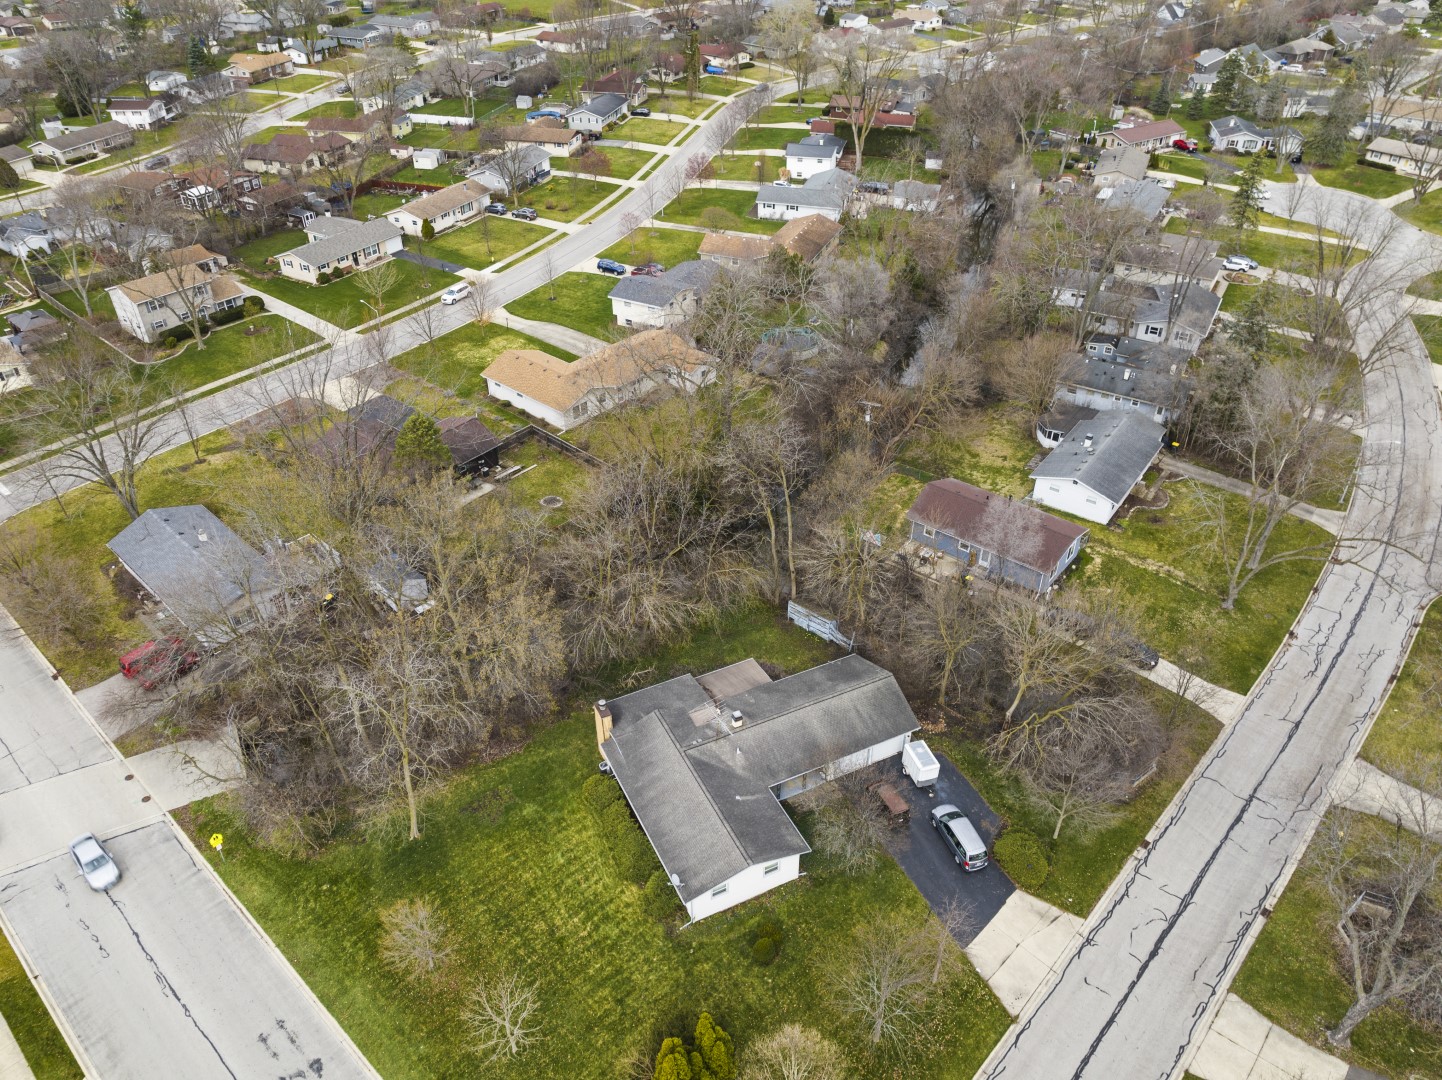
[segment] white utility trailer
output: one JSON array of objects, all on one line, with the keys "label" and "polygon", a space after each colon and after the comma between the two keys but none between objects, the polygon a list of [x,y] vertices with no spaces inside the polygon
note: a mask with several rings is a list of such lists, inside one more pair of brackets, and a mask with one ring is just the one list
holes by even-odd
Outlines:
[{"label": "white utility trailer", "polygon": [[902,752],[902,768],[918,787],[927,787],[934,785],[939,775],[939,761],[924,741],[913,740],[906,742]]}]

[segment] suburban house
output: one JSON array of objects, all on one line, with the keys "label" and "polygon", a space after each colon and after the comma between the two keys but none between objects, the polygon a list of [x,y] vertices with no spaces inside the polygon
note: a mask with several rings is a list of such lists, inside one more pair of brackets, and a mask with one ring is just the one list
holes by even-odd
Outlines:
[{"label": "suburban house", "polygon": [[526,146],[537,146],[543,149],[551,156],[570,156],[579,148],[583,140],[581,131],[568,129],[563,122],[552,118],[543,119],[506,129],[504,133],[506,151]]},{"label": "suburban house", "polygon": [[765,259],[775,250],[782,250],[809,264],[835,248],[842,230],[840,223],[818,214],[809,214],[789,220],[774,236],[744,236],[719,233],[707,233],[698,249],[698,257],[703,261],[734,267]]},{"label": "suburban house", "polygon": [[[914,103],[899,96],[886,98],[876,103],[876,111],[874,115],[874,128],[879,129],[891,127],[914,128],[916,120]],[[828,116],[835,122],[849,120],[854,110],[862,107],[855,98],[844,95],[832,95],[828,105]]]},{"label": "suburban house", "polygon": [[322,62],[339,49],[339,42],[334,37],[324,36],[311,41],[295,38],[287,39],[281,51],[292,60],[295,65],[308,66]]},{"label": "suburban house", "polygon": [[188,327],[193,313],[205,315],[243,305],[243,291],[239,283],[227,275],[214,273],[197,264],[183,264],[105,289],[115,309],[117,319],[127,332],[142,342],[153,343],[164,339],[168,332],[178,327]]},{"label": "suburban house", "polygon": [[1109,411],[1075,426],[1030,474],[1034,482],[1032,498],[1035,502],[1097,523],[1108,524],[1160,452],[1165,433],[1161,424],[1131,411]]},{"label": "suburban house", "polygon": [[1092,172],[1093,182],[1100,187],[1115,187],[1119,182],[1142,180],[1146,175],[1150,159],[1148,152],[1136,147],[1112,147],[1100,152]]},{"label": "suburban house", "polygon": [[739,46],[728,44],[701,44],[698,49],[703,65],[720,67],[730,71],[750,62],[752,56]]},{"label": "suburban house", "polygon": [[429,84],[419,79],[408,79],[396,85],[392,91],[387,93],[378,93],[360,97],[359,106],[362,113],[368,114],[380,111],[403,111],[421,109],[426,105],[439,99],[441,95]]},{"label": "suburban house", "polygon": [[15,172],[18,177],[23,178],[32,174],[33,170],[33,154],[22,146],[13,145],[0,148],[0,158],[7,162]]},{"label": "suburban house", "polygon": [[1134,411],[1165,425],[1181,411],[1191,391],[1191,385],[1184,375],[1189,357],[1185,350],[1104,334],[1092,334],[1079,360],[1060,378],[1056,400],[1095,410],[1099,413],[1117,410]]},{"label": "suburban house", "polygon": [[1154,179],[1145,178],[1140,180],[1124,180],[1111,187],[1102,187],[1096,193],[1096,198],[1103,203],[1106,209],[1113,211],[1127,210],[1139,215],[1148,222],[1155,220],[1164,210],[1171,191]]},{"label": "suburban house", "polygon": [[246,146],[242,153],[244,168],[252,172],[276,175],[302,175],[340,160],[348,151],[350,143],[344,136],[333,132],[315,136],[300,132],[283,132],[274,136],[270,143]]},{"label": "suburban house", "polygon": [[896,11],[896,17],[908,20],[912,23],[912,29],[917,32],[926,32],[940,30],[943,24],[942,16],[938,11],[922,7],[907,7]]},{"label": "suburban house", "polygon": [[621,94],[607,93],[592,96],[584,105],[570,111],[566,118],[567,126],[573,130],[585,132],[599,132],[625,118],[628,114],[629,99]]},{"label": "suburban house", "polygon": [[177,178],[182,186],[178,194],[180,205],[200,213],[213,210],[229,202],[247,209],[246,196],[261,189],[261,178],[253,172],[240,171],[232,172],[220,166],[210,166],[196,169]]},{"label": "suburban house", "polygon": [[742,236],[716,232],[707,232],[698,248],[698,258],[703,262],[711,262],[732,268],[766,259],[774,249],[773,238],[766,236]]},{"label": "suburban house", "polygon": [[391,36],[369,23],[347,26],[333,26],[329,34],[343,47],[358,49],[368,49],[380,44]]},{"label": "suburban house", "polygon": [[433,12],[401,15],[374,15],[369,18],[370,24],[383,32],[393,36],[398,34],[408,38],[423,38],[441,29],[440,17]]},{"label": "suburban house", "polygon": [[179,114],[172,97],[165,95],[154,98],[110,98],[108,109],[112,119],[130,128],[138,130],[154,130],[177,118]]},{"label": "suburban house", "polygon": [[1113,129],[1100,135],[1100,140],[1106,147],[1134,147],[1149,153],[1170,148],[1173,141],[1187,137],[1185,129],[1174,120],[1165,119],[1148,122],[1125,122],[1117,124]]},{"label": "suburban house", "polygon": [[398,139],[404,138],[413,132],[414,126],[409,113],[392,114],[388,126],[383,115],[370,115],[350,118],[344,117],[315,117],[306,121],[305,131],[313,136],[331,133],[339,134],[351,142],[388,133],[391,138]]},{"label": "suburban house", "polygon": [[51,251],[50,244],[53,238],[49,222],[35,211],[25,211],[20,214],[0,219],[0,250],[18,258],[27,258],[33,253],[47,254]]},{"label": "suburban house", "polygon": [[1275,48],[1274,52],[1279,55],[1287,65],[1298,65],[1312,63],[1322,63],[1328,60],[1336,50],[1336,46],[1316,38],[1303,37],[1286,43]]},{"label": "suburban house", "polygon": [[843,30],[866,30],[870,23],[870,18],[866,14],[858,12],[850,12],[840,16],[836,25]]},{"label": "suburban house", "polygon": [[774,682],[753,658],[696,677],[688,674],[594,705],[597,743],[693,923],[800,877],[800,857],[811,849],[781,803],[825,782],[899,754],[919,725],[892,674],[854,653]]},{"label": "suburban house", "polygon": [[1188,282],[1161,284],[1140,284],[1107,275],[1088,302],[1091,275],[1076,271],[1066,271],[1054,292],[1055,302],[1060,306],[1078,308],[1089,303],[1095,331],[1180,347],[1194,354],[1210,332],[1221,304],[1220,298],[1213,293],[1193,286]]},{"label": "suburban house", "polygon": [[1208,122],[1208,137],[1214,149],[1218,151],[1229,150],[1240,153],[1254,153],[1264,149],[1271,149],[1275,141],[1274,133],[1260,128],[1249,120],[1235,115],[1231,115]]},{"label": "suburban house", "polygon": [[506,350],[484,370],[489,394],[562,431],[627,402],[641,397],[663,385],[691,393],[712,379],[714,359],[669,331],[657,329],[640,332],[570,363],[535,350]]},{"label": "suburban house", "polygon": [[1283,67],[1282,58],[1275,50],[1265,50],[1254,42],[1230,50],[1229,55],[1235,54],[1240,57],[1248,74],[1255,78],[1273,75]]},{"label": "suburban house", "polygon": [[561,54],[567,54],[577,51],[580,46],[576,35],[570,32],[546,30],[539,33],[534,40],[543,49]]},{"label": "suburban house", "polygon": [[627,99],[631,106],[643,105],[650,92],[644,75],[631,69],[618,68],[597,79],[584,83],[581,92],[582,100],[588,103],[595,97],[605,95],[619,95]]},{"label": "suburban house", "polygon": [[774,184],[760,185],[756,201],[757,216],[761,219],[789,221],[800,216],[818,214],[838,222],[849,203],[857,183],[853,174],[839,169],[833,169],[811,175],[800,187]]},{"label": "suburban house", "polygon": [[512,182],[521,190],[542,182],[551,175],[551,156],[543,147],[532,144],[524,144],[511,149],[495,152],[480,160],[476,166],[467,173],[468,177],[479,182],[493,192],[509,196]]},{"label": "suburban house", "polygon": [[36,29],[32,21],[14,16],[7,16],[0,19],[0,37],[11,38],[17,38],[30,37],[36,35]]},{"label": "suburban house", "polygon": [[1391,127],[1404,132],[1419,133],[1436,133],[1442,130],[1442,102],[1431,100],[1401,99],[1383,99],[1375,102],[1368,113],[1367,124],[1376,129]]},{"label": "suburban house", "polygon": [[910,524],[910,540],[925,550],[960,562],[962,571],[1000,580],[1040,595],[1054,587],[1088,541],[1089,530],[1010,497],[988,491],[952,478],[928,482],[905,515]]},{"label": "suburban house", "polygon": [[228,258],[197,243],[151,256],[147,261],[150,265],[164,267],[194,266],[206,273],[217,274],[229,264]]},{"label": "suburban house", "polygon": [[1228,55],[1227,51],[1216,48],[1208,48],[1201,51],[1193,60],[1193,68],[1196,73],[1203,74],[1213,74],[1217,72]]},{"label": "suburban house", "polygon": [[625,326],[668,327],[684,321],[697,310],[702,295],[720,270],[713,261],[688,260],[655,277],[637,275],[620,279],[609,294],[614,318],[618,324]]},{"label": "suburban house", "polygon": [[466,179],[442,189],[424,195],[387,214],[389,221],[409,235],[420,236],[425,221],[429,221],[437,234],[473,219],[482,213],[489,200],[489,189],[474,179]]},{"label": "suburban house", "polygon": [[173,196],[180,189],[181,181],[170,174],[153,170],[138,170],[114,175],[113,183],[121,196],[126,199],[146,203]]},{"label": "suburban house", "polygon": [[1218,254],[1219,242],[1197,235],[1182,235],[1162,232],[1150,239],[1131,244],[1121,250],[1113,267],[1114,276],[1121,280],[1144,284],[1167,285],[1182,282],[1189,282],[1210,292],[1219,285],[1223,271],[1222,260]]},{"label": "suburban house", "polygon": [[279,590],[275,574],[263,555],[244,541],[204,506],[194,504],[146,510],[106,544],[135,582],[190,631],[200,637],[223,640],[233,637],[234,622],[247,620],[251,604],[262,604]]},{"label": "suburban house", "polygon": [[938,209],[942,200],[941,185],[915,180],[899,180],[894,183],[887,194],[880,199],[881,203],[889,208],[911,212],[932,212]]},{"label": "suburban house", "polygon": [[293,73],[293,62],[289,56],[283,53],[264,54],[260,53],[236,53],[231,56],[223,73],[242,87],[286,77]]},{"label": "suburban house", "polygon": [[29,145],[34,157],[45,158],[61,166],[105,153],[118,147],[131,146],[134,142],[133,130],[125,124],[114,120],[88,127],[79,128],[54,136],[49,136]]},{"label": "suburban house", "polygon": [[304,226],[309,242],[279,255],[277,259],[281,275],[315,285],[320,274],[344,270],[366,269],[387,260],[403,247],[402,233],[398,226],[383,217],[361,223],[353,218],[316,217]]},{"label": "suburban house", "polygon": [[785,167],[791,179],[804,180],[816,174],[838,168],[846,143],[844,139],[829,133],[809,134],[798,142],[788,144],[785,148]]},{"label": "suburban house", "polygon": [[1379,136],[1367,145],[1364,156],[1366,161],[1386,166],[1404,175],[1436,177],[1442,171],[1442,149],[1429,145],[1422,145]]}]

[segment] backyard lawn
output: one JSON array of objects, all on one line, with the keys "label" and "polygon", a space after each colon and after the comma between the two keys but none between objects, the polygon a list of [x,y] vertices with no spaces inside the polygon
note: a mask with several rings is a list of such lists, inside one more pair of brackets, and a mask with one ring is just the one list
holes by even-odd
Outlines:
[{"label": "backyard lawn", "polygon": [[431,257],[477,269],[484,269],[549,236],[552,231],[540,225],[492,215],[482,215],[481,219],[460,228],[443,233],[423,244],[414,236],[405,237],[406,247]]},{"label": "backyard lawn", "polygon": [[412,196],[393,195],[369,193],[354,197],[351,213],[358,220],[367,220],[371,218],[382,217],[411,200]]},{"label": "backyard lawn", "polygon": [[[279,276],[264,278],[246,274],[254,288],[261,292],[293,305],[337,326],[351,328],[375,317],[365,304],[374,302],[360,287],[361,274],[352,274],[326,285],[311,285]],[[392,312],[424,296],[442,290],[459,279],[454,275],[435,269],[428,270],[405,260],[393,259],[384,264],[386,274],[395,273],[395,281],[384,297],[384,311]]]},{"label": "backyard lawn", "polygon": [[1410,189],[1412,185],[1411,179],[1386,170],[1353,162],[1346,165],[1334,167],[1310,166],[1310,174],[1321,184],[1355,192],[1373,198],[1384,198]]},{"label": "backyard lawn", "polygon": [[[187,816],[192,834],[226,833],[226,860],[213,865],[381,1073],[396,1080],[480,1075],[483,1066],[469,1049],[461,1014],[468,990],[480,970],[514,970],[539,987],[538,1040],[518,1058],[493,1061],[483,1073],[494,1078],[609,1077],[634,1053],[653,1055],[660,1035],[680,1032],[684,1017],[708,1008],[733,1035],[742,1055],[749,1042],[785,1023],[805,1023],[841,1041],[851,1060],[846,1076],[866,1080],[908,1075],[937,1080],[969,1080],[1010,1020],[967,962],[930,1002],[921,1019],[924,1036],[907,1041],[905,1064],[868,1053],[859,1030],[830,1004],[823,972],[857,929],[894,917],[919,927],[929,918],[925,903],[896,864],[884,858],[870,871],[849,877],[816,855],[806,856],[806,876],[756,900],[673,934],[642,910],[640,890],[618,876],[601,832],[580,796],[582,781],[595,774],[597,757],[591,713],[584,709],[537,733],[519,753],[467,770],[426,798],[422,840],[348,836],[305,858],[287,858],[254,846],[242,821],[224,797],[195,804]],[[753,608],[610,677],[602,692],[683,671],[701,672],[755,655],[793,672],[833,657],[832,648]],[[430,898],[456,952],[435,978],[402,981],[379,958],[379,913],[402,899]],[[749,959],[750,935],[763,912],[780,920],[785,938],[778,960],[764,969]]]},{"label": "backyard lawn", "polygon": [[[1339,1022],[1352,1000],[1349,978],[1343,976],[1336,923],[1337,915],[1314,860],[1309,856],[1291,880],[1239,972],[1231,989],[1257,1010],[1289,1032],[1334,1055],[1390,1077],[1412,1077],[1442,1080],[1442,1049],[1437,1032],[1414,1020],[1396,1008],[1384,1007],[1356,1027],[1350,1053],[1333,1046],[1326,1040],[1325,1030]],[[1324,819],[1318,833],[1346,828],[1358,815],[1333,809]]]},{"label": "backyard lawn", "polygon": [[511,349],[537,349],[566,360],[575,360],[574,356],[524,334],[493,323],[484,326],[473,322],[391,359],[394,366],[423,378],[434,385],[467,401],[480,402],[486,400],[485,369],[501,352]]},{"label": "backyard lawn", "polygon": [[557,276],[553,284],[556,299],[550,300],[552,289],[545,285],[507,304],[505,310],[518,317],[563,325],[603,340],[610,340],[616,336],[616,328],[608,295],[615,286],[618,278],[597,274],[570,272]]},{"label": "backyard lawn", "polygon": [[607,138],[625,141],[630,141],[663,146],[667,145],[689,128],[680,122],[634,117],[606,132]]},{"label": "backyard lawn", "polygon": [[298,229],[284,229],[241,245],[232,251],[232,257],[242,261],[251,268],[259,270],[265,269],[267,259],[288,251],[307,242],[306,234]]},{"label": "backyard lawn", "polygon": [[648,262],[658,262],[669,268],[685,261],[696,259],[699,246],[704,237],[702,233],[674,229],[641,227],[601,253],[599,257],[611,259],[631,266]]},{"label": "backyard lawn", "polygon": [[683,191],[656,216],[660,223],[702,225],[702,212],[714,206],[729,212],[732,218],[723,227],[733,230],[764,233],[774,233],[784,226],[784,221],[762,220],[750,215],[756,204],[756,192],[743,190],[690,188]]},{"label": "backyard lawn", "polygon": [[0,933],[0,1013],[18,1044],[37,1080],[80,1080],[83,1074],[68,1048],[61,1034],[4,935]]},{"label": "backyard lawn", "polygon": [[520,205],[534,208],[545,218],[566,222],[582,217],[603,200],[618,190],[618,185],[586,178],[554,176],[544,183],[520,194]]},{"label": "backyard lawn", "polygon": [[1418,760],[1436,761],[1442,758],[1442,731],[1436,722],[1436,691],[1442,672],[1442,604],[1434,603],[1428,610],[1405,663],[1362,749],[1362,756],[1383,770],[1411,764]]}]

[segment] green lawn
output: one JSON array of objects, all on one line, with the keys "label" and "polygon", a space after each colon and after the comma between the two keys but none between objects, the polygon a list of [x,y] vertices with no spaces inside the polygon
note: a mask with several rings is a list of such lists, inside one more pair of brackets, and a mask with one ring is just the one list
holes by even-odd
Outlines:
[{"label": "green lawn", "polygon": [[1435,685],[1442,674],[1442,604],[1434,603],[1428,610],[1404,666],[1363,746],[1362,756],[1384,769],[1424,760],[1435,761],[1442,757],[1442,731],[1436,723]]},{"label": "green lawn", "polygon": [[[423,839],[412,843],[347,836],[308,858],[287,858],[255,846],[242,821],[224,797],[195,804],[187,824],[193,835],[227,834],[226,859],[213,865],[380,1072],[393,1080],[481,1075],[480,1062],[467,1051],[461,1012],[473,976],[487,966],[515,970],[539,986],[539,1040],[519,1058],[496,1061],[483,1071],[492,1078],[617,1077],[616,1065],[635,1051],[654,1053],[657,1037],[700,1009],[710,1009],[734,1036],[741,1055],[751,1040],[787,1022],[807,1024],[840,1041],[851,1059],[845,1075],[862,1080],[898,1077],[896,1061],[865,1053],[857,1028],[831,1006],[818,971],[848,944],[855,929],[895,916],[920,926],[928,917],[924,901],[889,858],[861,876],[844,876],[818,856],[806,856],[806,877],[673,935],[641,910],[639,889],[618,877],[579,790],[598,760],[590,711],[582,710],[535,734],[524,749],[498,761],[468,769],[426,798]],[[922,1017],[925,1037],[909,1041],[904,1075],[940,1080],[968,1080],[1009,1024],[1008,1015],[965,962],[960,971],[931,1001]],[[701,672],[754,655],[793,672],[832,657],[831,648],[754,609],[604,679],[603,693],[636,672],[640,685],[674,671]],[[433,980],[402,980],[379,960],[379,912],[404,898],[429,897],[456,953]],[[746,954],[751,927],[763,911],[779,919],[786,934],[780,956],[770,968],[756,967]]]},{"label": "green lawn", "polygon": [[[1442,1078],[1442,1051],[1437,1032],[1410,1018],[1397,1008],[1385,1007],[1361,1023],[1353,1034],[1351,1053],[1329,1045],[1324,1031],[1339,1021],[1351,1002],[1350,981],[1342,972],[1336,928],[1337,912],[1318,876],[1318,868],[1308,859],[1292,878],[1239,972],[1231,989],[1265,1016],[1289,1032],[1334,1055],[1390,1077]],[[1322,821],[1321,830],[1344,829],[1355,815],[1334,809]]]},{"label": "green lawn", "polygon": [[711,160],[716,179],[735,181],[747,181],[759,183],[768,183],[778,179],[781,170],[785,168],[785,157],[758,153],[753,155],[737,153],[719,155]]},{"label": "green lawn", "polygon": [[750,83],[728,76],[704,75],[698,80],[697,89],[699,93],[723,96],[729,96],[750,87]]},{"label": "green lawn", "polygon": [[569,361],[577,357],[522,333],[492,323],[485,326],[472,322],[439,338],[432,344],[421,345],[390,360],[394,366],[418,376],[461,399],[474,403],[487,401],[483,371],[498,354],[509,349],[536,349]]},{"label": "green lawn", "polygon": [[733,230],[763,233],[773,233],[779,230],[786,222],[757,219],[751,215],[756,203],[756,193],[744,190],[690,188],[685,190],[659,213],[658,220],[662,223],[701,225],[701,215],[709,207],[719,207],[733,216],[723,227]]},{"label": "green lawn", "polygon": [[264,314],[256,317],[218,328],[205,338],[206,349],[200,351],[192,341],[179,354],[149,368],[151,374],[176,379],[184,389],[195,389],[319,341],[319,335],[276,314]]},{"label": "green lawn", "polygon": [[1434,364],[1442,364],[1442,316],[1412,316],[1412,320],[1423,341]]},{"label": "green lawn", "polygon": [[[1237,230],[1219,225],[1207,230],[1207,236],[1220,242],[1218,253],[1222,258],[1235,253],[1246,255],[1265,267],[1276,269],[1299,269],[1316,268],[1316,240],[1251,230],[1239,234]],[[1164,229],[1170,233],[1183,234],[1189,230],[1189,222],[1179,218],[1172,218]],[[1349,264],[1356,264],[1368,255],[1363,249],[1354,249],[1349,256]],[[1306,226],[1299,226],[1297,231],[1302,231]],[[1335,261],[1335,253],[1330,260]]]},{"label": "green lawn", "polygon": [[1151,168],[1158,171],[1204,180],[1208,179],[1209,164],[1206,160],[1188,155],[1174,153],[1152,155]]},{"label": "green lawn", "polygon": [[[257,290],[300,308],[335,325],[347,328],[356,326],[375,317],[361,301],[372,302],[359,286],[357,279],[360,275],[353,274],[324,286],[314,286],[278,276],[264,279],[246,275]],[[454,275],[438,270],[424,271],[422,267],[403,260],[394,259],[384,265],[396,267],[396,282],[384,299],[386,310],[392,312],[424,296],[441,290],[459,279]]]},{"label": "green lawn", "polygon": [[609,176],[620,179],[629,179],[651,162],[657,156],[651,152],[617,147],[600,147],[596,150],[605,156],[610,164]]},{"label": "green lawn", "polygon": [[672,229],[642,227],[601,253],[599,257],[611,259],[630,265],[658,261],[670,269],[679,263],[697,258],[697,252],[704,235],[696,232]]},{"label": "green lawn", "polygon": [[1310,166],[1311,175],[1321,184],[1357,192],[1372,198],[1384,198],[1411,189],[1411,179],[1380,168],[1355,162],[1335,167]]},{"label": "green lawn", "polygon": [[549,299],[552,289],[545,285],[507,304],[505,309],[518,317],[563,325],[606,341],[616,336],[616,328],[608,295],[617,283],[617,278],[597,274],[570,272],[558,276],[554,282],[555,301]]},{"label": "green lawn", "polygon": [[684,89],[670,89],[664,97],[654,93],[645,103],[655,113],[666,113],[685,116],[691,118],[697,118],[718,104],[714,99],[699,97],[690,101],[685,95]]},{"label": "green lawn", "polygon": [[688,130],[688,126],[679,122],[658,120],[649,118],[632,118],[606,132],[606,138],[664,146],[669,144],[684,132]]},{"label": "green lawn", "polygon": [[1409,285],[1406,292],[1410,295],[1430,300],[1442,300],[1442,271],[1438,271],[1419,278]]},{"label": "green lawn", "polygon": [[355,101],[347,98],[323,103],[297,115],[293,119],[304,121],[315,118],[355,118],[358,114],[358,107]]},{"label": "green lawn", "polygon": [[764,124],[796,122],[807,123],[821,116],[826,106],[826,99],[811,104],[795,105],[793,95],[786,95],[786,103],[770,105],[758,111],[752,118],[755,123]]},{"label": "green lawn", "polygon": [[381,217],[412,200],[411,196],[376,194],[367,194],[354,197],[352,209],[352,215],[359,220],[367,220],[374,217]]},{"label": "green lawn", "polygon": [[27,977],[18,959],[4,935],[0,933],[0,1012],[38,1080],[80,1080],[83,1074],[36,990]]},{"label": "green lawn", "polygon": [[335,81],[334,77],[308,74],[297,74],[263,84],[259,89],[266,92],[276,90],[291,93],[302,94],[329,84]]},{"label": "green lawn", "polygon": [[552,231],[541,226],[515,219],[483,214],[482,219],[458,229],[443,233],[423,245],[414,237],[406,236],[406,246],[426,255],[476,269],[484,269],[549,236]]},{"label": "green lawn", "polygon": [[527,471],[507,481],[505,487],[507,497],[517,504],[532,509],[539,509],[540,500],[549,496],[559,496],[566,505],[546,513],[548,523],[554,527],[563,525],[569,516],[569,504],[573,496],[584,487],[589,469],[582,462],[536,439],[530,439],[505,454],[502,465],[529,467]]},{"label": "green lawn", "polygon": [[[462,98],[442,98],[436,101],[411,110],[412,114],[427,114],[460,117],[471,115],[471,107],[469,102]],[[487,111],[478,98],[476,108],[478,115]]]},{"label": "green lawn", "polygon": [[602,180],[596,181],[586,178],[554,176],[544,183],[520,194],[520,205],[534,208],[545,218],[568,222],[584,216],[599,203],[617,191],[619,186]]},{"label": "green lawn", "polygon": [[1406,201],[1394,207],[1394,212],[1413,225],[1432,232],[1442,232],[1442,190],[1434,190],[1423,197],[1420,201]]},{"label": "green lawn", "polygon": [[746,127],[737,133],[731,144],[738,152],[762,149],[784,149],[787,144],[798,141],[807,133],[798,129],[782,128]]},{"label": "green lawn", "polygon": [[233,250],[231,254],[233,258],[238,259],[255,269],[264,269],[267,259],[288,251],[307,242],[306,234],[300,229],[284,229],[246,243]]}]

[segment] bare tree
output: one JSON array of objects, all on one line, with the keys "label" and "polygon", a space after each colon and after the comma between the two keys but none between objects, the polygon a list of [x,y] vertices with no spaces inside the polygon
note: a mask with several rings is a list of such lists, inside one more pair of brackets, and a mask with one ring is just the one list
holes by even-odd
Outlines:
[{"label": "bare tree", "polygon": [[446,927],[436,916],[430,902],[424,899],[399,901],[381,913],[382,934],[381,957],[388,965],[412,977],[432,973],[449,958],[453,950],[446,942]]},{"label": "bare tree", "polygon": [[517,1057],[539,1038],[539,1025],[532,1017],[539,1005],[539,996],[535,986],[513,972],[484,977],[473,989],[463,1018],[469,1030],[474,1049],[488,1061]]},{"label": "bare tree", "polygon": [[930,956],[917,948],[918,936],[915,928],[895,918],[858,927],[853,944],[830,977],[836,1006],[859,1021],[869,1042],[874,1045],[898,1043],[908,1036],[919,1022],[929,986]]},{"label": "bare tree", "polygon": [[812,793],[819,805],[814,826],[817,850],[835,862],[844,874],[858,874],[869,870],[879,858],[885,826],[877,798],[866,787],[870,772],[859,772],[840,777]]},{"label": "bare tree", "polygon": [[744,1059],[741,1075],[744,1080],[842,1080],[849,1075],[849,1067],[839,1047],[819,1032],[796,1024],[788,1024],[752,1042]]},{"label": "bare tree", "polygon": [[1030,760],[1021,770],[1031,799],[1054,820],[1053,841],[1059,839],[1063,828],[1068,822],[1081,827],[1094,826],[1108,821],[1115,808],[1131,791],[1130,778],[1115,759],[1109,747],[1092,738],[1090,732],[1082,730],[1077,738],[1067,741],[1041,757]]},{"label": "bare tree", "polygon": [[760,31],[766,54],[782,65],[797,81],[796,99],[798,104],[803,102],[808,83],[818,66],[818,58],[815,46],[817,29],[814,5],[807,0],[787,0],[771,8],[761,20]]},{"label": "bare tree", "polygon": [[1082,364],[1074,340],[1063,334],[1040,333],[1006,345],[999,356],[1002,383],[1009,398],[1026,406],[1028,418],[1033,426],[1051,406],[1060,387],[1080,371]]}]

